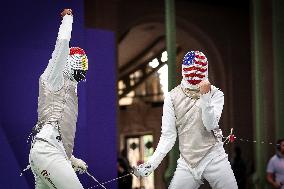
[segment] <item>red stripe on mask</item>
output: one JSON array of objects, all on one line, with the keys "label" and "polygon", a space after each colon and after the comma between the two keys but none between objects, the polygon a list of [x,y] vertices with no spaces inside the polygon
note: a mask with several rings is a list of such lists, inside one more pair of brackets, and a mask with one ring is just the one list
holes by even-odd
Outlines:
[{"label": "red stripe on mask", "polygon": [[189,71],[196,70],[200,72],[202,72],[202,73],[207,71],[207,68],[203,68],[192,66],[193,67],[183,68],[183,71]]},{"label": "red stripe on mask", "polygon": [[200,83],[202,80],[187,80],[189,84],[190,83],[192,85],[196,85]]},{"label": "red stripe on mask", "polygon": [[197,77],[201,79],[205,77],[205,75],[198,74],[194,73],[189,73],[191,74],[184,74],[185,77]]},{"label": "red stripe on mask", "polygon": [[203,66],[207,66],[207,62],[196,61],[195,64],[198,64]]}]

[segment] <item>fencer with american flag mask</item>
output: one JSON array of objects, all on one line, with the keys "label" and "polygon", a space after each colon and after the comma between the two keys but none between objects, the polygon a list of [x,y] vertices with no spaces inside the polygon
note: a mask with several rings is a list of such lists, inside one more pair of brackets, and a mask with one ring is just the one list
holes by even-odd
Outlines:
[{"label": "fencer with american flag mask", "polygon": [[169,187],[171,189],[197,189],[203,183],[203,179],[207,180],[213,189],[237,189],[238,187],[226,153],[223,147],[222,134],[218,123],[223,109],[224,101],[224,95],[221,90],[210,84],[208,77],[208,61],[205,55],[199,51],[189,51],[184,57],[182,64],[182,74],[183,78],[180,84],[172,90],[165,96],[163,110],[161,136],[157,147],[153,155],[143,164],[133,167],[134,173],[137,177],[145,177],[152,173],[158,166],[166,155],[172,148],[175,143],[177,135],[179,138],[179,145],[180,157],[177,162],[177,167],[173,178]]}]

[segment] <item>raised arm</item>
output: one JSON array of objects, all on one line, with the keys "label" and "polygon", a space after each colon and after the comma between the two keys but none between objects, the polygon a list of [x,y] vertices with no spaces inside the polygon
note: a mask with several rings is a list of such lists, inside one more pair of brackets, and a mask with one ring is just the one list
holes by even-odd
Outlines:
[{"label": "raised arm", "polygon": [[157,147],[154,153],[149,159],[147,162],[139,166],[134,168],[135,175],[138,176],[147,176],[158,167],[158,166],[166,155],[172,148],[174,145],[176,140],[177,134],[175,123],[175,115],[173,106],[172,101],[170,95],[168,95],[165,97],[163,109],[162,123],[162,127],[161,136]]},{"label": "raised arm", "polygon": [[71,38],[71,35],[73,19],[72,10],[70,9],[64,9],[64,10],[61,14],[62,18],[62,22],[60,26],[56,43],[54,51],[53,51],[51,59],[50,59],[47,67],[41,77],[47,86],[50,90],[57,91],[61,89],[63,85],[63,72],[67,59],[69,52],[69,42]]},{"label": "raised arm", "polygon": [[[222,92],[215,87],[205,81],[203,84],[203,88],[202,90],[200,86],[201,92],[202,94],[200,98],[200,104],[202,111],[202,120],[204,125],[208,131],[210,131],[218,128],[219,126],[218,124],[222,113],[224,102],[224,96],[223,92]],[[206,90],[202,91],[204,88],[208,88],[209,86],[209,90]]]}]

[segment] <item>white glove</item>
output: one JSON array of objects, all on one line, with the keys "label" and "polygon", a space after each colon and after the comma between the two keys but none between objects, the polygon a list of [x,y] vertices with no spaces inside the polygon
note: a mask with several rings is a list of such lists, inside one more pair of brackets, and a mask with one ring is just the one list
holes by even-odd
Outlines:
[{"label": "white glove", "polygon": [[222,142],[223,137],[222,130],[220,129],[214,129],[213,132],[214,136],[218,139],[219,142]]},{"label": "white glove", "polygon": [[87,165],[83,160],[76,158],[72,155],[70,159],[73,169],[77,172],[78,170],[79,174],[82,174],[86,172],[88,167]]},{"label": "white glove", "polygon": [[138,166],[134,166],[133,168],[133,172],[136,177],[146,177],[150,175],[153,171],[154,170],[153,166],[149,163],[143,163],[145,164],[141,164]]}]

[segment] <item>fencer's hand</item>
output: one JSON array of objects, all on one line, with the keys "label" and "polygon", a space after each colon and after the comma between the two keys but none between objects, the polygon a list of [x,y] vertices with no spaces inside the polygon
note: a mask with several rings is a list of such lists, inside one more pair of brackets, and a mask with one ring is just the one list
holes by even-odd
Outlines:
[{"label": "fencer's hand", "polygon": [[86,172],[88,167],[87,165],[83,160],[76,158],[72,155],[70,159],[73,169],[77,172],[79,172],[79,174],[82,174]]},{"label": "fencer's hand", "polygon": [[133,172],[136,177],[146,177],[150,175],[153,171],[153,166],[152,166],[148,163],[143,163],[145,164],[141,164],[138,166],[134,166],[133,168]]},{"label": "fencer's hand", "polygon": [[72,11],[72,9],[65,9],[61,12],[61,16],[64,17],[66,14],[69,15],[73,16]]},{"label": "fencer's hand", "polygon": [[199,85],[200,92],[201,94],[205,94],[209,92],[211,89],[211,84],[208,80],[204,80],[200,82]]}]

